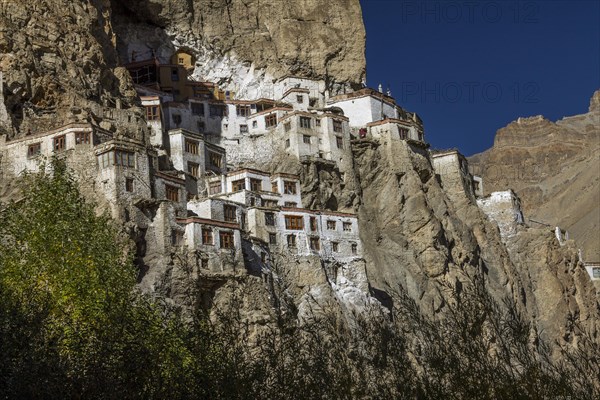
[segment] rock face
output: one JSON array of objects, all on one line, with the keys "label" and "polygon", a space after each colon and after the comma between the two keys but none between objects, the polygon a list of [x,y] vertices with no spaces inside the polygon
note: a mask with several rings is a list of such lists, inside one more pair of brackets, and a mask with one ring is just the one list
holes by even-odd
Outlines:
[{"label": "rock face", "polygon": [[591,99],[588,113],[564,118],[554,123],[540,116],[520,119],[497,131],[494,145],[491,149],[471,157],[469,161],[473,172],[483,177],[484,187],[487,193],[511,188],[516,191],[521,199],[525,216],[532,220],[567,230],[582,249],[586,260],[593,261],[600,259],[600,209],[597,204],[600,194],[600,161],[598,157],[600,149],[600,91],[596,91]]},{"label": "rock face", "polygon": [[[75,3],[65,0],[44,0],[33,3],[4,1],[0,3],[0,68],[3,72],[3,95],[0,101],[0,117],[6,108],[9,119],[3,118],[0,129],[13,135],[50,129],[73,119],[72,107],[84,109],[91,103],[126,109],[137,104],[136,96],[128,72],[120,65],[130,61],[132,51],[136,51],[138,59],[169,56],[175,47],[184,47],[198,58],[194,75],[197,79],[218,82],[223,87],[251,97],[268,96],[274,80],[286,74],[325,78],[329,87],[335,91],[360,85],[365,75],[365,34],[359,1],[339,0],[328,2],[303,1],[285,5],[279,1],[235,1],[181,0],[155,1],[87,0]],[[84,112],[79,119],[84,120],[94,117]]]},{"label": "rock face", "polygon": [[142,57],[153,49],[158,56],[170,56],[174,47],[184,47],[196,56],[196,68],[194,75],[197,79],[218,82],[224,87],[248,98],[263,96],[267,97],[273,79],[289,74],[325,79],[329,86],[335,91],[358,86],[365,77],[365,34],[359,2],[354,0],[336,0],[328,2],[302,1],[287,3],[270,0],[234,1],[184,0],[139,0],[129,1],[113,0],[116,9],[122,7],[115,24],[118,35],[118,48],[122,61],[129,61],[133,50]]},{"label": "rock face", "polygon": [[[67,123],[73,119],[91,121],[124,136],[138,135],[148,144],[143,116],[138,125],[113,122],[93,111],[100,105],[136,114],[138,100],[128,73],[119,64],[129,61],[133,51],[139,58],[166,57],[177,47],[184,47],[196,57],[194,77],[216,81],[247,98],[266,93],[273,80],[290,73],[325,79],[332,92],[358,86],[365,75],[364,34],[359,2],[348,0],[284,2],[276,1],[126,0],[44,0],[33,3],[0,2],[0,64],[5,75],[0,115],[6,110],[10,117],[3,129],[12,136]],[[575,344],[582,329],[598,340],[600,315],[597,296],[572,242],[561,247],[550,230],[518,226],[505,237],[478,207],[473,195],[436,175],[427,148],[404,140],[354,140],[350,168],[342,180],[339,167],[326,167],[281,155],[263,169],[300,174],[304,204],[308,207],[358,212],[364,259],[345,269],[314,257],[275,259],[280,267],[270,279],[287,282],[281,292],[292,299],[299,320],[315,305],[330,307],[347,317],[378,300],[384,306],[393,307],[393,294],[401,288],[420,304],[424,314],[441,316],[449,299],[448,290],[461,294],[475,278],[484,280],[487,291],[500,302],[507,298],[531,324],[531,335],[559,345]],[[516,189],[526,212],[548,222],[564,213],[569,217],[556,223],[576,234],[581,223],[583,233],[596,216],[598,179],[597,141],[600,98],[597,92],[588,114],[553,123],[539,117],[517,121],[499,132],[493,149],[472,159],[472,163],[483,170],[484,186],[490,190]],[[166,230],[153,239],[131,222],[123,224],[136,236],[139,256],[153,269],[144,272],[157,286],[142,288],[161,294],[180,304],[188,302],[190,285],[199,277],[198,267],[186,262],[185,255],[161,252],[156,243],[171,240]],[[239,281],[248,287],[245,314],[255,324],[267,324],[278,297],[271,284],[242,269],[237,276],[202,281],[211,302],[227,302],[228,287]],[[165,211],[153,203],[142,206],[150,226],[152,215]]]}]

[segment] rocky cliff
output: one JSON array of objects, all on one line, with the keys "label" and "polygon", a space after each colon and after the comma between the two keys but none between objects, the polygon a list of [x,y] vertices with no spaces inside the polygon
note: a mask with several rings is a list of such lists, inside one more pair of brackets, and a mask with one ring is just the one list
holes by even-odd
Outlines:
[{"label": "rocky cliff", "polygon": [[594,261],[600,258],[600,209],[597,204],[600,194],[600,167],[598,155],[600,150],[600,91],[596,91],[591,99],[588,113],[564,118],[553,123],[541,116],[521,118],[498,131],[492,148],[482,153],[472,156],[469,161],[474,173],[483,176],[485,193],[511,188],[519,194],[526,216],[535,221],[567,230],[584,252],[584,259]]},{"label": "rocky cliff", "polygon": [[[281,294],[273,290],[271,284],[243,271],[232,279],[222,278],[201,282],[214,302],[227,302],[227,286],[239,281],[248,287],[244,301],[246,318],[259,326],[273,318],[273,306],[286,296],[299,319],[316,305],[335,309],[349,321],[369,303],[393,308],[398,291],[407,292],[428,316],[442,316],[448,305],[479,281],[499,304],[509,303],[528,321],[533,344],[538,336],[555,345],[574,345],[585,331],[598,342],[600,314],[597,295],[571,244],[561,247],[548,229],[519,226],[512,238],[502,238],[496,225],[481,212],[471,196],[460,196],[443,186],[433,170],[427,148],[402,141],[353,141],[351,167],[344,186],[337,168],[285,159],[284,164],[267,166],[272,170],[300,173],[306,206],[334,210],[353,210],[358,213],[365,260],[344,271],[315,258],[294,259],[276,256],[272,279],[286,284]],[[93,113],[93,103],[134,110],[138,101],[127,73],[120,65],[128,61],[132,52],[165,57],[176,47],[183,46],[197,57],[194,74],[199,79],[214,80],[248,97],[263,93],[276,78],[289,73],[324,78],[333,92],[358,85],[364,77],[364,30],[358,1],[338,0],[324,2],[302,1],[289,4],[276,1],[149,1],[88,0],[75,3],[64,0],[48,0],[31,3],[2,2],[0,11],[4,106],[11,118],[4,127],[12,135],[23,135],[41,128],[62,125],[73,118],[102,123],[103,117]],[[537,201],[556,197],[554,187],[572,179],[574,172],[590,175],[581,186],[599,183],[591,168],[583,168],[587,159],[597,163],[597,149],[590,149],[588,138],[598,138],[598,128],[593,123],[598,104],[597,97],[589,116],[574,117],[554,124],[539,117],[514,123],[500,133],[495,148],[472,162],[489,170],[523,162],[526,186],[513,186],[524,199],[526,215]],[[189,265],[183,255],[157,253],[151,238],[137,239],[139,255],[152,270],[141,272],[153,280],[152,290],[183,304],[199,268]],[[499,172],[497,178],[483,174],[487,190],[509,184]],[[547,221],[561,212],[548,208]],[[143,119],[138,134],[145,138]],[[584,214],[572,223],[586,220]],[[151,215],[151,203],[144,211]]]},{"label": "rocky cliff", "polygon": [[118,98],[120,108],[128,108],[136,104],[136,95],[127,72],[121,65],[130,61],[132,52],[136,51],[138,60],[157,56],[166,62],[175,47],[183,47],[196,56],[195,78],[219,83],[223,87],[249,97],[268,95],[274,79],[290,74],[324,78],[333,92],[360,85],[365,75],[365,35],[359,1],[339,0],[325,3],[306,1],[285,5],[279,1],[231,1],[185,0],[154,1],[87,0],[75,3],[65,0],[45,0],[33,3],[5,1],[0,2],[0,68],[3,72],[3,98],[0,102],[0,116],[6,109],[9,120],[0,124],[0,129],[11,134],[34,132],[75,119],[87,120],[94,117],[84,110],[92,103],[115,107]]}]

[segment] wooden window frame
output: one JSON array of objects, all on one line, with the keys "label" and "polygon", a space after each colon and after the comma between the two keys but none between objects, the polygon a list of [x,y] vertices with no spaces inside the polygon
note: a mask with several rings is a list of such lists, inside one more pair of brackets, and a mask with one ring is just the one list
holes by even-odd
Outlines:
[{"label": "wooden window frame", "polygon": [[237,192],[241,191],[246,190],[246,182],[245,178],[244,178],[233,181],[232,182],[232,192]]},{"label": "wooden window frame", "polygon": [[318,230],[318,226],[316,217],[312,216],[309,217],[309,223],[310,229],[313,233],[314,232]]},{"label": "wooden window frame", "polygon": [[[211,195],[218,194],[222,192],[222,183],[219,181],[215,182],[210,182],[209,185],[209,194]],[[217,188],[218,190],[218,191],[216,190]]]},{"label": "wooden window frame", "polygon": [[237,222],[237,207],[227,204],[223,204],[223,209],[224,221],[229,222]]},{"label": "wooden window frame", "polygon": [[91,138],[90,132],[75,132],[75,144],[78,145],[90,144],[91,143],[90,136]]},{"label": "wooden window frame", "polygon": [[309,135],[303,135],[303,143],[305,144],[309,144],[310,146],[311,142],[311,136]]},{"label": "wooden window frame", "polygon": [[331,242],[332,248],[332,252],[336,252],[335,253],[339,252],[339,242]]},{"label": "wooden window frame", "polygon": [[259,179],[254,178],[250,178],[250,190],[255,192],[262,191],[262,181]]},{"label": "wooden window frame", "polygon": [[337,228],[337,221],[333,220],[327,220],[327,229],[330,230],[336,230]]},{"label": "wooden window frame", "polygon": [[285,228],[288,230],[302,230],[304,229],[303,216],[293,215],[286,215],[284,216],[285,222]]},{"label": "wooden window frame", "polygon": [[309,246],[312,251],[321,251],[320,240],[318,237],[312,236],[309,239]]},{"label": "wooden window frame", "polygon": [[223,156],[222,154],[210,151],[209,152],[209,162],[211,166],[218,168],[222,168]]},{"label": "wooden window frame", "polygon": [[126,177],[125,180],[125,188],[126,192],[133,192],[134,190],[134,179],[129,177]]},{"label": "wooden window frame", "polygon": [[277,115],[274,113],[265,116],[265,127],[267,128],[271,128],[276,126],[277,124]]},{"label": "wooden window frame", "polygon": [[305,116],[300,116],[299,119],[299,124],[300,128],[307,129],[311,129],[311,120],[312,118]]},{"label": "wooden window frame", "polygon": [[214,245],[213,231],[209,228],[202,228],[201,232],[202,244],[205,245]]},{"label": "wooden window frame", "polygon": [[288,248],[297,248],[297,244],[296,235],[294,234],[290,234],[286,236],[286,241]]},{"label": "wooden window frame", "polygon": [[251,106],[249,105],[242,105],[238,104],[237,106],[236,104],[236,112],[237,116],[246,117],[250,116],[251,114]]},{"label": "wooden window frame", "polygon": [[272,245],[276,245],[277,243],[277,234],[275,233],[269,233],[269,244]]},{"label": "wooden window frame", "polygon": [[297,194],[297,186],[295,181],[284,181],[284,194],[293,195]]},{"label": "wooden window frame", "polygon": [[191,175],[197,178],[199,177],[200,167],[201,166],[197,163],[193,163],[195,162],[188,161],[187,165],[188,171]]},{"label": "wooden window frame", "polygon": [[59,135],[61,136],[54,137],[53,140],[53,151],[58,152],[66,150],[66,135]]},{"label": "wooden window frame", "polygon": [[352,232],[352,223],[350,222],[343,222],[342,224],[342,228],[344,232]]},{"label": "wooden window frame", "polygon": [[333,119],[333,131],[337,133],[339,133],[343,132],[343,124],[341,120]]},{"label": "wooden window frame", "polygon": [[29,158],[33,158],[41,154],[41,142],[37,142],[37,143],[30,144],[28,147],[27,153],[27,157]]},{"label": "wooden window frame", "polygon": [[146,110],[146,120],[149,121],[155,121],[160,119],[160,106],[158,105],[148,105],[150,106],[145,106]]},{"label": "wooden window frame", "polygon": [[336,136],[336,147],[339,149],[343,149],[344,147],[343,138],[339,136]]},{"label": "wooden window frame", "polygon": [[275,217],[274,213],[270,212],[268,212],[264,214],[265,218],[265,225],[268,226],[275,226]]},{"label": "wooden window frame", "polygon": [[234,235],[232,231],[219,231],[220,247],[220,248],[225,249],[234,249],[235,247],[235,242]]},{"label": "wooden window frame", "polygon": [[179,202],[179,188],[171,185],[165,184],[165,196],[167,200],[175,202]]},{"label": "wooden window frame", "polygon": [[200,151],[200,144],[198,141],[186,138],[184,144],[186,154],[187,153],[198,155]]}]

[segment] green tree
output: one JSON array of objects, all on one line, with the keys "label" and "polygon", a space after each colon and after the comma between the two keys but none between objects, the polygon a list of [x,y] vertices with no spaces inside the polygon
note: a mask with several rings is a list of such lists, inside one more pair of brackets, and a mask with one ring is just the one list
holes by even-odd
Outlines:
[{"label": "green tree", "polygon": [[11,398],[151,398],[178,391],[179,380],[185,376],[184,368],[191,362],[181,335],[183,331],[181,319],[174,313],[169,313],[135,290],[136,271],[132,261],[133,254],[126,238],[106,214],[98,215],[93,205],[85,201],[64,162],[54,159],[49,166],[50,174],[43,165],[38,173],[26,175],[21,179],[22,200],[5,205],[0,213],[0,336],[0,392]]}]

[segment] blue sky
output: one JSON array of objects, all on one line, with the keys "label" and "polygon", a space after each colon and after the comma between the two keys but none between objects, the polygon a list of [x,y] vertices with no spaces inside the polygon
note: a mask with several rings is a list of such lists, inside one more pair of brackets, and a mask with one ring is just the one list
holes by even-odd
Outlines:
[{"label": "blue sky", "polygon": [[427,139],[434,148],[458,147],[464,154],[471,155],[491,147],[496,130],[521,116],[543,115],[551,120],[586,112],[593,92],[600,87],[600,1],[528,1],[522,0],[442,1],[434,0],[361,0],[367,36],[367,85],[376,88],[379,83],[389,88],[399,104],[409,111],[416,111],[424,120]]}]

